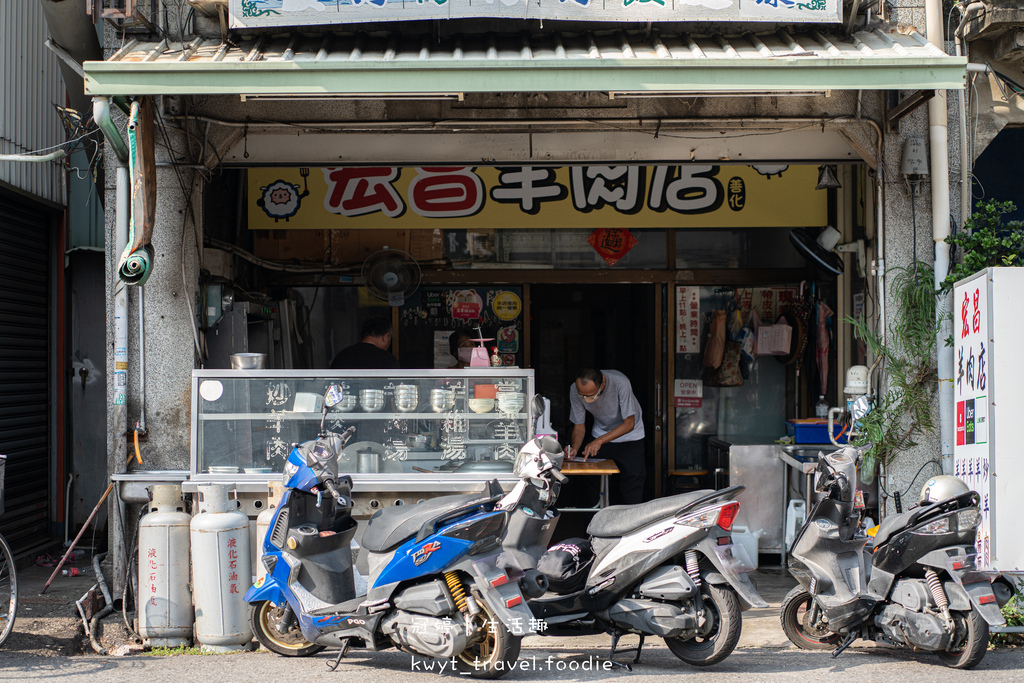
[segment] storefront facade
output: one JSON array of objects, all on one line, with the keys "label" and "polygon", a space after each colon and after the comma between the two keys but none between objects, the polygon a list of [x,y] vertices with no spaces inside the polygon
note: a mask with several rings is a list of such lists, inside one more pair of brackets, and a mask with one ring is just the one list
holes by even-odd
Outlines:
[{"label": "storefront facade", "polygon": [[[269,303],[300,299],[301,339],[316,338],[311,350],[280,355],[280,367],[322,368],[334,352],[353,341],[359,318],[381,306],[396,321],[396,353],[408,367],[439,367],[444,355],[437,334],[472,318],[429,321],[429,302],[473,294],[492,312],[484,336],[509,335],[504,356],[537,372],[537,390],[553,399],[553,416],[565,417],[565,393],[578,364],[611,366],[632,376],[648,422],[649,496],[672,491],[671,471],[696,469],[709,434],[781,435],[786,417],[806,417],[819,393],[819,377],[764,357],[755,381],[707,388],[699,350],[705,330],[692,318],[735,303],[771,321],[807,281],[805,297],[820,296],[841,320],[849,314],[879,320],[884,299],[875,276],[884,269],[882,245],[895,249],[897,263],[912,256],[914,224],[902,214],[914,199],[900,191],[903,139],[921,131],[923,110],[911,113],[894,133],[886,93],[963,87],[963,59],[946,56],[918,35],[865,29],[851,35],[791,29],[707,36],[681,31],[529,31],[517,34],[458,31],[442,25],[408,31],[298,33],[284,28],[232,38],[186,36],[172,43],[128,43],[104,62],[86,64],[87,91],[96,97],[157,97],[158,162],[176,161],[176,169],[158,168],[153,273],[146,285],[145,373],[145,408],[150,414],[151,469],[184,469],[189,448],[191,371],[210,362],[224,338],[216,314],[206,322],[213,272],[240,291],[265,293]],[[408,252],[421,272],[420,286],[389,303],[359,293],[365,260],[385,246]],[[787,242],[790,229],[828,226],[839,229],[841,243],[865,246],[845,253],[845,274],[838,278],[815,271]],[[837,324],[823,391],[837,404],[836,376],[863,357],[848,330]],[[129,322],[127,414],[139,411],[138,327]],[[522,306],[510,325],[499,323],[493,301],[506,292]],[[835,166],[838,187],[815,189],[822,165]],[[119,472],[124,452],[114,443],[108,460]],[[112,279],[119,252],[107,249]],[[129,290],[128,311],[137,306],[138,290]],[[929,209],[917,204],[914,219],[922,222]],[[924,230],[921,252],[932,252]]]}]

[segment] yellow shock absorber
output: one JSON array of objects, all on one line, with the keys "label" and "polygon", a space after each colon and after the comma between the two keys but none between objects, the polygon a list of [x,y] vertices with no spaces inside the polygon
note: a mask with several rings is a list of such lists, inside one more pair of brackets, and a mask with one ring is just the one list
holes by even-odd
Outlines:
[{"label": "yellow shock absorber", "polygon": [[450,592],[458,608],[461,612],[466,613],[467,611],[466,594],[458,575],[455,571],[445,572],[444,576]]}]

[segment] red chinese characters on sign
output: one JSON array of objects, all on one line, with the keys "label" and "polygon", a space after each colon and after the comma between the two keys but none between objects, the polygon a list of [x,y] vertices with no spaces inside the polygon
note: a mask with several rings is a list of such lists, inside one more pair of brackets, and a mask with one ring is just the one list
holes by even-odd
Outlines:
[{"label": "red chinese characters on sign", "polygon": [[146,552],[148,573],[147,579],[149,596],[148,603],[151,606],[157,606],[157,600],[156,596],[157,590],[157,576],[156,572],[158,567],[157,562],[157,550],[154,548],[149,548]]},{"label": "red chinese characters on sign", "polygon": [[699,306],[699,287],[679,286],[677,290],[677,308],[676,312],[677,328],[676,338],[677,342],[676,352],[682,354],[699,353],[700,349],[699,322],[700,315]]},{"label": "red chinese characters on sign", "polygon": [[[233,570],[237,569],[237,563],[238,555],[237,548],[237,538],[229,538],[226,545],[229,549],[227,554],[229,561],[229,569]],[[233,571],[229,575],[229,585],[228,594],[239,594],[237,582],[237,573]]]},{"label": "red chinese characters on sign", "polygon": [[447,218],[472,216],[479,212],[483,205],[485,194],[482,180],[468,167],[424,167],[416,169],[417,176],[411,180],[408,192],[410,207],[417,215],[430,218]]},{"label": "red chinese characters on sign", "polygon": [[600,228],[593,231],[588,238],[587,241],[609,265],[613,266],[633,248],[638,242],[637,238],[631,234],[628,229],[606,228]]},{"label": "red chinese characters on sign", "polygon": [[405,205],[400,195],[392,183],[399,177],[399,169],[390,167],[330,167],[322,169],[328,189],[324,199],[324,208],[329,212],[349,217],[359,216],[379,212],[391,218],[401,216],[405,211]]}]

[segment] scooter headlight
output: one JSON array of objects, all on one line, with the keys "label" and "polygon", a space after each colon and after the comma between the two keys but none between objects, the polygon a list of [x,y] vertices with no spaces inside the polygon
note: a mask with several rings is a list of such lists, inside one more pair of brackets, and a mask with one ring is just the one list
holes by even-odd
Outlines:
[{"label": "scooter headlight", "polygon": [[[518,477],[522,477],[528,473],[533,474],[533,472],[528,470],[533,464],[535,454],[522,450],[515,457],[513,468],[513,474]],[[536,467],[533,468],[535,471]]]},{"label": "scooter headlight", "polygon": [[283,480],[285,484],[297,473],[299,469],[299,465],[291,462],[290,460],[287,460],[284,465],[284,471]]}]

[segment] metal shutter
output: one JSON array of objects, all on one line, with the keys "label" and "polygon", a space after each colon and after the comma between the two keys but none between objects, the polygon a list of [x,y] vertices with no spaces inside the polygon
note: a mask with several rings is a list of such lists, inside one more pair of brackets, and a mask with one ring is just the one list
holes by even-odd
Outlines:
[{"label": "metal shutter", "polygon": [[7,455],[5,486],[5,510],[0,520],[0,529],[16,553],[36,545],[49,536],[50,429],[49,420],[49,266],[48,262],[51,218],[44,210],[7,195],[0,216],[0,453]]}]

